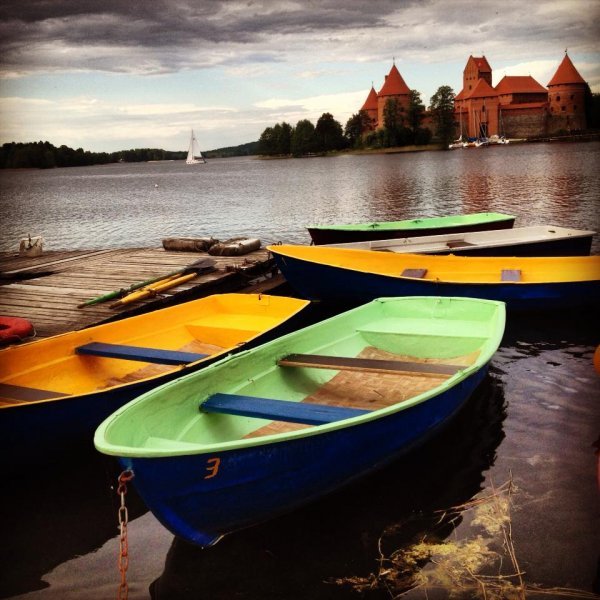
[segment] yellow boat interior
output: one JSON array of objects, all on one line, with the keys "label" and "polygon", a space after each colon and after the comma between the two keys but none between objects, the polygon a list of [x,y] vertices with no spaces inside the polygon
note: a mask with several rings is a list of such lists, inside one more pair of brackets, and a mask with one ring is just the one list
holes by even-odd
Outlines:
[{"label": "yellow boat interior", "polygon": [[308,305],[307,301],[284,297],[250,294],[224,294],[215,295],[145,314],[0,350],[0,407],[35,401],[44,401],[66,396],[81,395],[159,376],[228,352],[239,347],[281,324]]}]

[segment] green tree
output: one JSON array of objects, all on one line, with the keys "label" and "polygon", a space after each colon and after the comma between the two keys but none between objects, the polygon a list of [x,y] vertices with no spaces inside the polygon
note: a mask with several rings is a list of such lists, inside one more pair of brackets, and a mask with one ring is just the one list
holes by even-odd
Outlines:
[{"label": "green tree", "polygon": [[335,120],[331,113],[324,113],[317,122],[315,130],[315,137],[316,151],[326,152],[332,150],[340,150],[346,146],[346,141],[343,134],[343,130],[341,124]]},{"label": "green tree", "polygon": [[419,132],[425,109],[425,107],[422,102],[420,93],[416,90],[410,90],[410,99],[407,114],[407,122],[412,131],[412,140],[415,144]]},{"label": "green tree", "polygon": [[273,129],[273,133],[275,149],[275,153],[279,155],[289,155],[291,152],[291,141],[293,129],[291,125],[285,122],[276,124]]},{"label": "green tree", "polygon": [[585,108],[587,129],[591,129],[596,130],[600,129],[600,94],[591,92],[588,87],[585,98]]},{"label": "green tree", "polygon": [[295,156],[300,156],[309,154],[315,152],[315,126],[308,120],[304,119],[299,121],[293,131],[291,139],[291,153]]},{"label": "green tree", "polygon": [[455,127],[454,120],[454,92],[450,86],[441,86],[431,98],[430,103],[430,108],[436,128],[436,136],[446,149],[454,136],[454,131]]},{"label": "green tree", "polygon": [[369,130],[370,120],[368,113],[361,109],[359,112],[352,115],[347,122],[345,127],[344,134],[349,146],[354,147],[361,147],[363,140],[363,132],[367,132]]}]

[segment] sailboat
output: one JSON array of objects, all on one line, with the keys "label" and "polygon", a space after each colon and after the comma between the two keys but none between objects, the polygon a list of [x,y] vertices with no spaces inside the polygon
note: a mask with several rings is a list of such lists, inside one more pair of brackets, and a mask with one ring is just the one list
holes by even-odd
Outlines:
[{"label": "sailboat", "polygon": [[203,164],[207,162],[203,157],[200,151],[198,142],[194,134],[193,130],[191,130],[191,137],[187,157],[186,164],[190,165],[195,164]]},{"label": "sailboat", "polygon": [[465,142],[463,142],[462,137],[462,107],[459,114],[459,123],[460,133],[459,138],[450,144],[449,145],[449,149],[451,150],[465,147]]}]

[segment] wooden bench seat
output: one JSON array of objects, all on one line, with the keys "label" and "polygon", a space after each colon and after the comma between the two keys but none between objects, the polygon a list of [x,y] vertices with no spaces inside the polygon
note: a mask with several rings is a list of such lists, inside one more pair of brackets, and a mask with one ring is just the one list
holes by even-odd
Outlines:
[{"label": "wooden bench seat", "polygon": [[200,405],[200,411],[208,413],[217,413],[241,416],[278,421],[283,421],[313,425],[321,425],[358,416],[371,412],[367,410],[318,404],[287,401],[240,395],[218,393],[211,396]]},{"label": "wooden bench seat", "polygon": [[143,347],[115,344],[94,342],[75,348],[77,354],[138,361],[161,364],[174,365],[185,364],[199,360],[208,356],[207,354],[194,353]]},{"label": "wooden bench seat", "polygon": [[392,360],[341,357],[304,354],[291,354],[279,360],[278,365],[284,367],[304,367],[343,370],[350,370],[368,372],[417,374],[421,376],[451,376],[465,368],[466,366],[445,364],[412,362]]}]

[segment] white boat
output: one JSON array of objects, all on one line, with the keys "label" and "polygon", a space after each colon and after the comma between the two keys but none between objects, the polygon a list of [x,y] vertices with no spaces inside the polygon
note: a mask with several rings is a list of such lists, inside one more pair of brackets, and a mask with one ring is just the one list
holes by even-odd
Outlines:
[{"label": "white boat", "polygon": [[192,129],[191,133],[191,137],[187,157],[186,164],[190,165],[195,164],[203,164],[207,162],[203,157],[200,150],[198,142]]},{"label": "white boat", "polygon": [[426,236],[334,244],[324,245],[340,248],[401,253],[432,254],[448,254],[478,256],[581,256],[590,254],[594,231],[573,229],[548,225],[539,225],[507,229],[445,234]]}]

